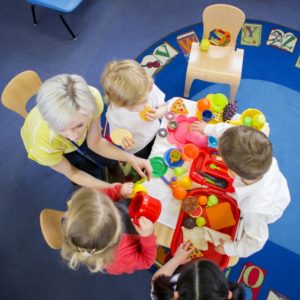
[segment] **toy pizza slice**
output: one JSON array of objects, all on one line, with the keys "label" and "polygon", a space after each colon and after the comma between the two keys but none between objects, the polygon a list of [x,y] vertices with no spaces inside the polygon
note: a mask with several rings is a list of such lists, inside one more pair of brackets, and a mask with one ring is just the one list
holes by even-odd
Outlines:
[{"label": "toy pizza slice", "polygon": [[125,138],[127,138],[132,139],[133,137],[131,133],[128,130],[124,129],[115,129],[110,133],[110,137],[114,144],[121,146],[122,146],[123,140]]},{"label": "toy pizza slice", "polygon": [[171,107],[171,111],[176,114],[180,114],[184,115],[188,114],[188,111],[185,104],[183,99],[181,98],[179,98],[175,101],[174,102]]}]

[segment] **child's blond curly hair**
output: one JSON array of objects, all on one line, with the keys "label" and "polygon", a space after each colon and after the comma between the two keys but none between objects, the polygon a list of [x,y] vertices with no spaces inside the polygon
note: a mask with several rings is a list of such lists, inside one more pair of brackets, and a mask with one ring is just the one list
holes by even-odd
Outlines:
[{"label": "child's blond curly hair", "polygon": [[112,201],[105,195],[94,190],[86,188],[79,188],[73,195],[69,203],[69,208],[65,215],[62,226],[62,230],[64,238],[61,253],[62,257],[67,261],[70,268],[77,269],[82,264],[87,266],[91,272],[97,272],[102,270],[113,261],[115,249],[120,240],[122,232],[122,224],[120,214]]},{"label": "child's blond curly hair", "polygon": [[105,98],[106,102],[112,103],[118,106],[125,107],[129,107],[134,105],[145,99],[143,99],[151,90],[153,85],[153,81],[151,77],[150,77],[139,63],[133,60],[127,59],[129,60],[113,61],[107,64],[102,74],[101,80],[105,93]]}]

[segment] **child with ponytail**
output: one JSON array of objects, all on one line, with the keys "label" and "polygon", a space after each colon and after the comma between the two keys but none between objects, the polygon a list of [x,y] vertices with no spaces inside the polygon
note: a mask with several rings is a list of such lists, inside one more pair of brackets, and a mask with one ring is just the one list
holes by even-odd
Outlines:
[{"label": "child with ponytail", "polygon": [[[179,246],[173,258],[171,259],[153,275],[151,298],[155,300],[225,300],[229,299],[236,300],[241,300],[245,299],[244,290],[240,284],[228,282],[224,274],[216,264],[211,261],[202,259],[194,261],[190,261],[189,255],[192,250],[188,250],[191,243],[186,243]],[[177,268],[185,263],[178,273],[175,272]]]},{"label": "child with ponytail", "polygon": [[133,225],[127,214],[126,206],[119,203],[113,203],[113,200],[119,200],[122,196],[131,194],[132,190],[132,183],[126,183],[122,185],[118,184],[112,189],[107,189],[100,192],[87,188],[81,188],[75,192],[69,202],[69,206],[62,224],[62,230],[64,238],[61,254],[63,258],[67,261],[70,268],[76,269],[81,265],[85,265],[92,272],[97,272],[101,271],[116,275],[124,273],[131,273],[137,270],[146,269],[150,267],[153,263],[156,255],[156,238],[153,232],[153,223],[144,217],[139,218],[139,226]]}]

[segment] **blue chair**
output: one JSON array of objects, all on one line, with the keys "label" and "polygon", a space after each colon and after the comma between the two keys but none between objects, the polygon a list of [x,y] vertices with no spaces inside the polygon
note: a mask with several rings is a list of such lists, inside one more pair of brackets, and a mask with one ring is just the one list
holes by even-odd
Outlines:
[{"label": "blue chair", "polygon": [[67,13],[71,12],[77,8],[82,1],[83,0],[26,0],[31,4],[31,8],[33,19],[33,21],[36,26],[37,22],[35,11],[35,6],[38,5],[47,8],[55,10],[59,12],[59,16],[64,25],[74,40],[77,38],[66,21],[63,16],[63,13]]}]

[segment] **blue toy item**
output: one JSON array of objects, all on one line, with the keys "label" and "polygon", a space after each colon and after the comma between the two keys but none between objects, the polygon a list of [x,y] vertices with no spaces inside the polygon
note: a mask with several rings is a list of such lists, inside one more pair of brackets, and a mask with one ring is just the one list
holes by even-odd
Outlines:
[{"label": "blue toy item", "polygon": [[172,162],[171,159],[170,155],[173,150],[177,150],[180,151],[180,150],[176,148],[173,148],[169,149],[169,150],[165,152],[164,156],[163,156],[165,164],[169,167],[171,168],[180,167],[184,163],[182,159],[180,157],[179,160],[175,161]]},{"label": "blue toy item", "polygon": [[77,38],[66,21],[63,16],[63,13],[67,13],[71,12],[77,8],[82,1],[83,0],[27,0],[31,5],[31,9],[32,13],[33,21],[36,26],[37,22],[35,10],[36,5],[58,11],[59,15],[60,18],[66,28],[71,35],[74,40]]},{"label": "blue toy item", "polygon": [[212,136],[209,136],[208,139],[208,146],[212,148],[217,148],[218,144],[218,140]]}]

